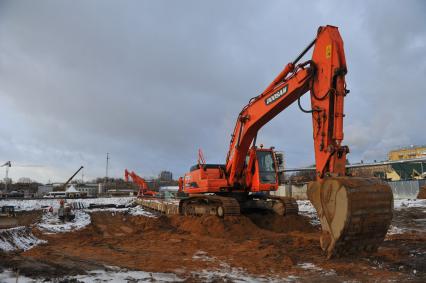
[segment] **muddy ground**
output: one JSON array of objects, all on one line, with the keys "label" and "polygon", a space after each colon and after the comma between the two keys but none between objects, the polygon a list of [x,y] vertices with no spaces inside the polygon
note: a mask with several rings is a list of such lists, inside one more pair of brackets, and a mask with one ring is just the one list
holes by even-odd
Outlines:
[{"label": "muddy ground", "polygon": [[29,226],[33,223],[39,220],[42,214],[42,210],[35,210],[31,211],[19,211],[15,212],[15,217],[7,216],[0,216],[0,229],[5,229],[20,226]]},{"label": "muddy ground", "polygon": [[426,208],[403,208],[395,212],[393,226],[398,227],[385,241],[375,254],[339,259],[326,260],[319,246],[320,231],[318,226],[311,225],[309,218],[302,215],[282,218],[271,215],[256,214],[222,219],[213,216],[203,217],[160,216],[156,218],[141,216],[134,216],[113,212],[95,212],[91,214],[92,224],[81,230],[67,233],[47,234],[33,228],[33,233],[39,238],[48,242],[21,253],[0,254],[0,264],[5,268],[17,270],[22,274],[34,278],[50,278],[82,274],[90,270],[100,269],[106,266],[116,266],[132,270],[172,273],[189,282],[205,281],[207,278],[196,275],[203,271],[226,271],[220,275],[214,275],[208,280],[219,282],[235,280],[235,276],[227,277],[226,272],[231,273],[236,270],[253,278],[295,281],[300,282],[339,282],[343,281],[380,282],[390,281],[411,282],[426,282],[426,233],[424,223],[426,216]]}]

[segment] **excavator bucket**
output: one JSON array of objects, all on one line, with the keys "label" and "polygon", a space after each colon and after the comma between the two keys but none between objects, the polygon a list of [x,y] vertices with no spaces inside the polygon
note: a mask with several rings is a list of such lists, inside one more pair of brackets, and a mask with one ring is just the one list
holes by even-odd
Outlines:
[{"label": "excavator bucket", "polygon": [[308,187],[308,197],[315,208],[321,221],[322,229],[322,233],[320,243],[322,248],[327,254],[328,259],[334,256],[342,256],[362,252],[374,252],[383,241],[387,232],[392,219],[393,207],[393,195],[390,187],[386,184],[376,179],[371,179],[355,177],[337,177],[333,178],[327,178],[321,181],[311,182]]}]

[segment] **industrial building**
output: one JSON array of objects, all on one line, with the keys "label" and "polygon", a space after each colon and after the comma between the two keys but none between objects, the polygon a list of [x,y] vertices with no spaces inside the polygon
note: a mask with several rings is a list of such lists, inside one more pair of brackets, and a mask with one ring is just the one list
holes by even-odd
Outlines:
[{"label": "industrial building", "polygon": [[392,161],[399,160],[410,159],[417,158],[426,157],[426,145],[422,145],[424,146],[414,146],[404,147],[390,151],[388,154],[388,159]]},{"label": "industrial building", "polygon": [[[389,173],[387,178],[394,180],[401,180],[422,179],[426,178],[426,162],[422,162],[414,162],[398,164],[393,164],[391,165],[393,172]],[[426,145],[421,146],[414,146],[404,147],[390,151],[388,154],[388,159],[391,161],[404,160],[409,159],[422,158],[426,157]]]}]

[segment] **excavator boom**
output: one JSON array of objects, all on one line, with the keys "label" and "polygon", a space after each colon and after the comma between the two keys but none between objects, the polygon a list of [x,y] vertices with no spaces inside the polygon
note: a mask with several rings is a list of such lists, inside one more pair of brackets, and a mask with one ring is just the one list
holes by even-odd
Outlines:
[{"label": "excavator boom", "polygon": [[301,54],[305,53],[315,44],[312,60],[295,66],[301,55],[293,62],[288,64],[284,69],[260,95],[250,100],[249,104],[243,108],[239,115],[233,132],[227,157],[226,170],[229,176],[229,183],[240,182],[239,178],[243,175],[245,159],[250,146],[256,136],[259,129],[307,92],[311,91],[311,102],[312,110],[306,111],[312,114],[312,119],[314,131],[314,142],[317,174],[320,179],[327,174],[345,175],[345,158],[348,148],[340,145],[343,139],[343,112],[344,98],[348,92],[345,87],[345,77],[347,70],[343,47],[343,42],[336,27],[326,26],[319,29],[317,37]]},{"label": "excavator boom", "polygon": [[153,191],[149,190],[148,186],[144,178],[141,177],[134,172],[133,171],[129,172],[126,168],[125,171],[125,181],[128,182],[129,182],[129,177],[132,179],[133,183],[134,183],[139,186],[138,198],[139,197],[145,196],[149,196],[151,197],[156,195],[157,193]]}]

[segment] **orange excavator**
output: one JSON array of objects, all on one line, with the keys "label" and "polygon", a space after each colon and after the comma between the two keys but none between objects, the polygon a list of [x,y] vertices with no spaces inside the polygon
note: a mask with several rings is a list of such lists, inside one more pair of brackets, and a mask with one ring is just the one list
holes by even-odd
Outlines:
[{"label": "orange excavator", "polygon": [[[337,27],[331,26],[319,27],[316,37],[301,53],[294,61],[286,65],[284,69],[260,95],[252,98],[239,114],[233,131],[225,164],[206,164],[203,158],[199,158],[198,164],[192,166],[189,173],[185,174],[183,189],[190,196],[181,200],[179,205],[180,213],[184,215],[216,215],[220,217],[236,215],[254,210],[265,210],[282,215],[298,214],[297,202],[293,198],[272,196],[269,192],[276,191],[279,185],[277,168],[283,160],[276,155],[273,147],[267,148],[256,145],[257,133],[262,127],[282,111],[296,101],[303,112],[310,114],[312,118],[317,180],[308,184],[308,197],[318,213],[322,226],[321,245],[328,257],[343,255],[364,251],[369,252],[375,251],[383,241],[392,219],[393,203],[393,196],[389,186],[377,179],[370,179],[348,176],[345,168],[349,147],[342,145],[343,135],[344,99],[349,92],[346,88],[345,77],[347,69],[342,40]],[[300,97],[310,90],[311,110],[306,110],[301,106]],[[314,46],[312,59],[298,64],[299,60]]]},{"label": "orange excavator", "polygon": [[126,168],[125,170],[125,181],[128,182],[129,182],[129,177],[132,179],[133,183],[134,183],[139,186],[139,189],[137,197],[153,197],[157,195],[157,192],[151,191],[148,187],[147,183],[146,183],[145,179],[139,176],[134,172],[133,171],[129,172]]}]

